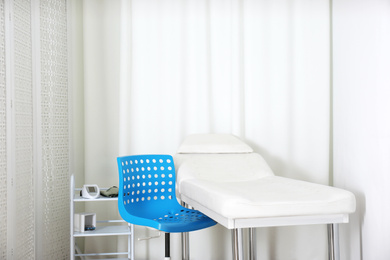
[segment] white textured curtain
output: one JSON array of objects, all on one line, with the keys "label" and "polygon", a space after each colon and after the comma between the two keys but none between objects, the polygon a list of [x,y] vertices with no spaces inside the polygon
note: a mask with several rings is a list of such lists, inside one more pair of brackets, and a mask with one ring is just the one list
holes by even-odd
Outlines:
[{"label": "white textured curtain", "polygon": [[[84,0],[83,10],[84,24],[85,166],[85,182],[107,186],[117,183],[116,159],[117,155],[144,153],[164,153],[173,154],[185,136],[192,133],[232,133],[241,137],[266,159],[277,175],[327,184],[329,179],[330,45],[330,13],[328,1],[288,0],[269,1],[231,0],[164,1],[146,0]],[[260,259],[327,259],[325,226],[302,226],[298,227],[268,228],[258,229],[258,250]],[[191,252],[193,259],[231,259],[230,232],[219,226],[207,230],[196,232],[191,236]],[[163,241],[159,239],[136,243],[136,257],[142,259],[160,259],[163,252]],[[173,259],[180,259],[180,249],[175,236],[172,251]],[[85,246],[97,249],[109,245],[92,243]],[[148,232],[141,228],[137,228],[136,238]]]},{"label": "white textured curtain", "polygon": [[1,190],[0,201],[0,259],[69,259],[69,195],[70,147],[70,116],[68,103],[70,99],[68,84],[68,23],[67,0],[40,0],[34,1],[0,0],[0,147],[0,186]]}]

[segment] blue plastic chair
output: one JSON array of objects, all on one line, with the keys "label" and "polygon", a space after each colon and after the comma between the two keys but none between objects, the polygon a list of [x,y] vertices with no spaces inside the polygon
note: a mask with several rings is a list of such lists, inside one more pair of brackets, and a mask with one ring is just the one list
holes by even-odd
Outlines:
[{"label": "blue plastic chair", "polygon": [[169,233],[188,232],[198,230],[212,226],[217,223],[201,212],[183,207],[177,201],[175,192],[176,178],[174,164],[172,156],[168,155],[132,155],[134,156],[117,157],[119,176],[118,208],[121,216],[124,220],[132,224],[151,227],[161,231],[166,232],[165,257],[169,258]]}]

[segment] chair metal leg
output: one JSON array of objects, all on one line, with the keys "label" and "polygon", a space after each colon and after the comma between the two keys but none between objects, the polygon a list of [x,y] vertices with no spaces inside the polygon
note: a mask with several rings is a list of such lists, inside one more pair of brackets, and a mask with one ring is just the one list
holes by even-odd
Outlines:
[{"label": "chair metal leg", "polygon": [[238,229],[232,229],[232,246],[233,260],[244,260],[243,246],[243,242],[242,229],[240,228]]},{"label": "chair metal leg", "polygon": [[165,233],[165,260],[169,260],[170,258],[170,233]]},{"label": "chair metal leg", "polygon": [[338,224],[334,224],[336,223],[332,224],[328,224],[328,256],[329,260],[340,260],[339,238],[339,229]]},{"label": "chair metal leg", "polygon": [[257,258],[257,245],[256,232],[256,228],[249,228],[249,260],[256,260]]}]

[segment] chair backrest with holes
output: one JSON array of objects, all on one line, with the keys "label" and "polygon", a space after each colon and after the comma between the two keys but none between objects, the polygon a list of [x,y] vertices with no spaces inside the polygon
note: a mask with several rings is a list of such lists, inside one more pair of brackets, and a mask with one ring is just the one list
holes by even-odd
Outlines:
[{"label": "chair backrest with holes", "polygon": [[151,226],[142,218],[153,218],[171,207],[176,207],[178,204],[175,193],[175,170],[172,156],[168,155],[132,155],[134,156],[117,157],[119,177],[118,208],[123,219],[134,224]]}]

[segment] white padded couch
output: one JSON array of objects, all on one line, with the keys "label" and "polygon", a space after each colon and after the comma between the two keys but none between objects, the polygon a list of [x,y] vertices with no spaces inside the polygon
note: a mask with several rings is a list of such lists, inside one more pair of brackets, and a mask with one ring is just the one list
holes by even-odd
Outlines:
[{"label": "white padded couch", "polygon": [[179,197],[186,203],[199,210],[227,228],[233,230],[233,259],[241,260],[243,256],[242,239],[242,228],[250,228],[250,259],[256,259],[256,252],[253,239],[255,238],[253,228],[271,226],[301,225],[314,224],[329,224],[330,239],[329,244],[329,259],[338,259],[337,223],[347,223],[349,214],[355,211],[355,197],[351,192],[333,187],[276,176],[262,157],[236,136],[225,134],[198,134],[188,136],[180,146],[174,158],[177,175],[177,181]]}]

